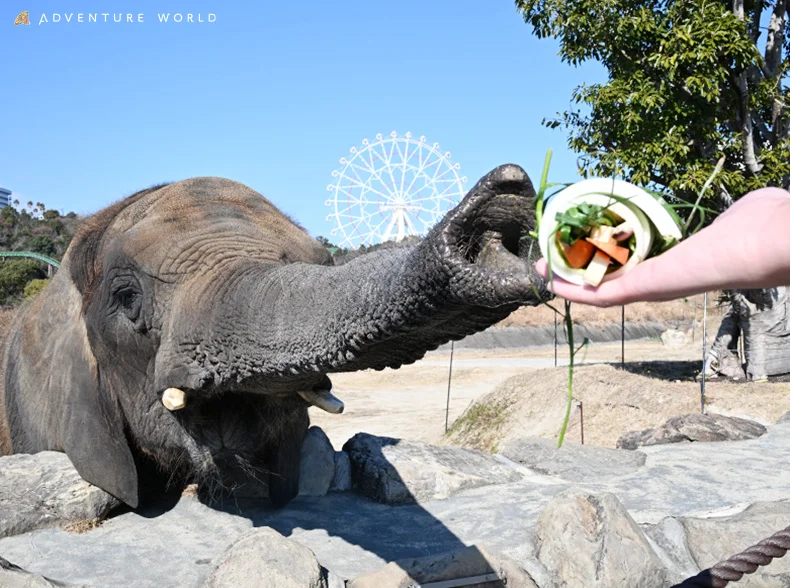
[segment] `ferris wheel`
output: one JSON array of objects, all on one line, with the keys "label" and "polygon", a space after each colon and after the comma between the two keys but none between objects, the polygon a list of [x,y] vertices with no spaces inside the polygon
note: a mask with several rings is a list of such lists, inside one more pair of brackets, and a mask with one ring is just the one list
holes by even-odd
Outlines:
[{"label": "ferris wheel", "polygon": [[325,203],[332,210],[326,219],[336,225],[329,233],[337,238],[339,246],[355,248],[391,240],[399,241],[409,235],[424,235],[441,217],[458,203],[464,195],[467,178],[459,176],[460,164],[451,164],[449,152],[441,153],[439,143],[428,144],[424,136],[414,140],[410,132],[401,137],[394,131],[387,137],[377,133],[374,142],[364,138],[361,148],[351,147],[349,157],[340,158],[341,168],[331,173],[334,180],[326,189],[333,194]]}]

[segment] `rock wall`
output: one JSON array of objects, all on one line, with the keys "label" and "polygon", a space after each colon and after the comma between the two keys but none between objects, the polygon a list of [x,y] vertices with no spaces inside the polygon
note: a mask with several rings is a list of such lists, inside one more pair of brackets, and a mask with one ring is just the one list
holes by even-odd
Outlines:
[{"label": "rock wall", "polygon": [[[503,455],[486,455],[455,447],[441,447],[361,434],[351,438],[341,456],[331,453],[320,431],[315,430],[303,463],[314,463],[317,476],[306,493],[281,510],[273,510],[263,499],[204,505],[193,495],[184,495],[177,504],[149,504],[133,512],[124,512],[79,532],[57,528],[67,521],[29,516],[33,524],[22,527],[9,516],[18,509],[19,496],[36,495],[38,479],[3,467],[13,492],[0,497],[0,520],[10,525],[0,543],[0,586],[46,586],[78,585],[94,588],[297,586],[332,588],[372,586],[394,588],[460,578],[477,578],[477,585],[520,586],[526,588],[613,588],[617,587],[666,588],[790,524],[790,474],[785,457],[790,453],[790,423],[771,425],[760,438],[735,441],[681,443],[640,448],[639,452],[570,445],[558,450],[542,440],[522,439],[507,445]],[[48,510],[91,514],[91,492],[70,493],[75,473],[65,459],[52,464],[52,454],[7,458],[27,462],[27,469],[50,471]],[[786,588],[790,579],[790,560],[784,557],[737,585],[748,587]],[[355,490],[312,496],[320,482],[320,490],[350,486]],[[351,482],[336,480],[339,471],[349,472]],[[24,532],[41,525],[53,527]]]},{"label": "rock wall", "polygon": [[[548,327],[494,327],[482,332],[476,333],[454,343],[455,348],[462,349],[477,349],[520,348],[553,345],[554,341],[554,329],[552,325]],[[594,343],[621,341],[621,324],[610,324],[599,326],[587,326],[579,324],[574,326],[574,338],[581,342],[585,337]],[[636,340],[653,338],[658,339],[667,329],[667,325],[661,322],[635,323],[625,322],[625,340]],[[567,343],[562,325],[559,323],[557,332],[558,342],[563,345]],[[451,345],[447,344],[438,349],[449,350]],[[690,328],[691,324],[686,327]]]}]

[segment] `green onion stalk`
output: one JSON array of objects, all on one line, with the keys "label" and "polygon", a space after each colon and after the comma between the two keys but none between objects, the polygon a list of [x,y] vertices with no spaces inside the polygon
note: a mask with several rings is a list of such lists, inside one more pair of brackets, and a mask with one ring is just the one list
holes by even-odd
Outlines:
[{"label": "green onion stalk", "polygon": [[[670,205],[659,194],[623,181],[595,178],[572,184],[548,183],[548,177],[552,153],[549,149],[545,159],[535,206],[536,228],[530,234],[532,247],[537,240],[542,256],[547,260],[550,283],[556,274],[569,282],[579,285],[589,284],[597,286],[601,281],[616,279],[643,261],[661,254],[704,226],[707,214],[717,214],[699,204],[724,165],[723,156],[717,163],[712,173],[699,192],[696,202]],[[588,268],[574,267],[567,257],[569,247],[581,239],[593,243],[594,231],[607,226],[610,234],[615,230],[615,225],[628,228],[628,235],[618,245],[628,249],[628,257],[625,263],[615,263],[602,274],[598,272],[593,281]],[[563,318],[570,354],[566,411],[559,435],[558,446],[562,446],[568,426],[573,400],[573,379],[576,354],[588,344],[587,338],[575,348],[570,302],[566,300],[563,314],[550,304],[546,304]],[[683,224],[677,210],[691,207],[688,219]],[[698,223],[691,229],[695,215],[698,215]]]}]

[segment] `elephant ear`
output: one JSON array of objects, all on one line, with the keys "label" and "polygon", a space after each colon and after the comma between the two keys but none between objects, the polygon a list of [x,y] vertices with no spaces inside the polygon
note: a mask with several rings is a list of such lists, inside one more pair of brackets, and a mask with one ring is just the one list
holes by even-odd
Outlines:
[{"label": "elephant ear", "polygon": [[62,416],[63,445],[66,453],[79,474],[86,481],[104,490],[133,508],[138,507],[138,478],[136,466],[124,432],[123,418],[117,405],[109,395],[103,392],[100,386],[97,366],[87,340],[87,333],[83,333],[85,345],[71,366],[69,397]]}]

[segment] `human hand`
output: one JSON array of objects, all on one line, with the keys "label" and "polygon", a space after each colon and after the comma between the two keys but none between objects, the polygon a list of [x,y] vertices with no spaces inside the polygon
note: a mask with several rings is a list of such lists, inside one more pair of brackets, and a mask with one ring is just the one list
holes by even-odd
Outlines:
[{"label": "human hand", "polygon": [[542,257],[535,265],[536,271],[547,280],[547,290],[558,296],[573,302],[601,307],[606,307],[623,304],[633,301],[629,299],[627,288],[628,283],[627,274],[620,278],[604,282],[596,287],[577,285],[570,283],[555,275],[550,276],[546,259]]},{"label": "human hand", "polygon": [[[555,275],[548,285],[550,292],[574,302],[603,307],[641,301],[663,301],[720,289],[767,288],[790,284],[790,193],[777,188],[764,188],[748,194],[739,200],[709,226],[658,257],[647,259],[619,278],[604,282],[595,288],[570,284]],[[548,279],[549,273],[545,258],[536,263],[536,271]]]}]

